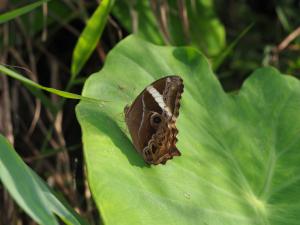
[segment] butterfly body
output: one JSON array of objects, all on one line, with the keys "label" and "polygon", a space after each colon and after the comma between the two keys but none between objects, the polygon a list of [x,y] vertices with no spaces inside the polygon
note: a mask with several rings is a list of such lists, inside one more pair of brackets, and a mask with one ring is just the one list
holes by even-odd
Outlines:
[{"label": "butterfly body", "polygon": [[177,117],[178,117],[180,104],[179,103],[183,89],[183,80],[178,76],[169,76],[160,79],[154,82],[144,89],[141,93],[130,106],[126,106],[124,110],[126,123],[136,149],[142,156],[147,163],[152,164],[163,164],[168,160],[173,158],[173,156],[179,156],[180,152],[176,147],[177,138],[176,137],[178,131],[175,125]]}]

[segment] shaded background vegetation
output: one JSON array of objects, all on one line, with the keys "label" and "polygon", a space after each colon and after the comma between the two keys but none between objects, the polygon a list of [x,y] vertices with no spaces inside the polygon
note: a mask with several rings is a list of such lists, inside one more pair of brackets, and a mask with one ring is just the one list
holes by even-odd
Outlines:
[{"label": "shaded background vegetation", "polygon": [[[98,5],[98,1],[53,0],[46,5],[8,23],[0,24],[0,64],[18,66],[14,69],[43,85],[74,92],[80,93],[85,80],[91,73],[100,70],[109,51],[122,39],[132,33],[137,33],[145,39],[161,45],[191,45],[204,52],[211,61],[217,75],[226,91],[237,91],[248,75],[258,67],[272,65],[285,73],[300,77],[299,39],[300,29],[300,1],[295,0],[277,1],[273,0],[261,1],[250,0],[226,1],[222,0],[208,1],[185,0],[139,1],[116,1],[96,50],[75,80],[70,80],[70,67],[74,46],[87,20]],[[100,219],[92,200],[85,177],[80,130],[74,111],[76,101],[63,100],[54,95],[46,94],[23,85],[4,76],[0,76],[0,132],[7,137],[27,164],[68,200],[75,209],[92,223]],[[35,224],[13,201],[5,189],[0,184],[0,224]],[[0,2],[0,13],[28,4],[32,1],[12,0]],[[196,12],[193,7],[198,7]]]}]

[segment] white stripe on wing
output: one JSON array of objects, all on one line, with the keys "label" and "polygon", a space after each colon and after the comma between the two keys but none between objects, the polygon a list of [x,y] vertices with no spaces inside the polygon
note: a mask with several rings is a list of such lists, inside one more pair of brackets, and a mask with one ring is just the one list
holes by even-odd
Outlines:
[{"label": "white stripe on wing", "polygon": [[163,96],[151,85],[147,87],[147,91],[151,94],[155,101],[156,101],[163,111],[165,111],[170,118],[172,116],[172,114],[169,107],[166,105],[163,99]]}]

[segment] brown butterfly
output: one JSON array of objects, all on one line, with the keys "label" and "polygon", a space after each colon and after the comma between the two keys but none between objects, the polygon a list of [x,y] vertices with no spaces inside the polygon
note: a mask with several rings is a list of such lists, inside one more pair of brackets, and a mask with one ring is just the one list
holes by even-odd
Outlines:
[{"label": "brown butterfly", "polygon": [[147,163],[156,165],[161,163],[165,164],[167,160],[171,159],[175,156],[180,156],[181,154],[175,145],[177,141],[176,135],[179,133],[175,125],[179,113],[180,101],[184,88],[183,80],[178,76],[168,76],[157,80],[144,89],[131,105],[124,108],[125,120],[132,138],[133,144],[138,152],[139,152]]}]

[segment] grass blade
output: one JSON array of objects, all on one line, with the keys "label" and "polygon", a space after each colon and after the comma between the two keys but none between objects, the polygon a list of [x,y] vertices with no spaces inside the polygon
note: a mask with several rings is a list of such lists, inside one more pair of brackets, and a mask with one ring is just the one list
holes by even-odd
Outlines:
[{"label": "grass blade", "polygon": [[114,0],[102,0],[100,4],[92,16],[88,21],[86,26],[79,38],[75,47],[73,54],[71,69],[72,77],[73,79],[78,74],[92,53],[96,46],[105,26],[109,13],[113,5]]},{"label": "grass blade", "polygon": [[214,71],[216,71],[223,62],[225,59],[232,51],[238,43],[242,37],[246,35],[250,29],[254,26],[255,23],[253,22],[245,28],[233,42],[225,48],[223,52],[214,60],[212,60],[212,66]]},{"label": "grass blade", "polygon": [[50,1],[48,0],[42,0],[19,8],[5,13],[1,15],[0,16],[0,24],[4,23],[15,18],[27,13],[30,12],[36,8],[40,6],[44,3]]},{"label": "grass blade", "polygon": [[104,101],[96,99],[83,96],[69,92],[63,91],[57,89],[44,86],[34,82],[34,81],[31,80],[14,71],[7,68],[2,65],[0,65],[0,71],[9,76],[17,80],[18,80],[24,84],[36,88],[41,89],[46,91],[57,95],[65,98],[74,99],[83,100],[95,103],[101,103]]}]

